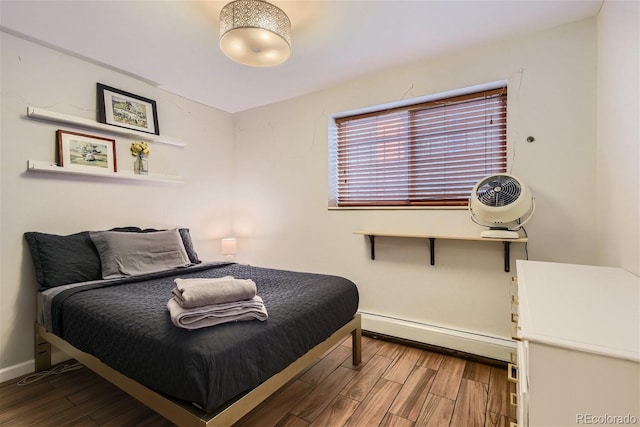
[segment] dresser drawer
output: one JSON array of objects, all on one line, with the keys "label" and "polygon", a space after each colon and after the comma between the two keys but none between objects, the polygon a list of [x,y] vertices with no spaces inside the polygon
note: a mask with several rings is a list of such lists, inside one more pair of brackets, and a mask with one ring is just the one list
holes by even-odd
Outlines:
[{"label": "dresser drawer", "polygon": [[518,341],[520,340],[520,336],[519,311],[519,307],[518,282],[516,277],[512,277],[511,281],[510,290],[510,295],[511,307],[510,312],[511,332],[512,339]]},{"label": "dresser drawer", "polygon": [[517,418],[519,427],[529,426],[529,376],[528,353],[528,343],[525,341],[520,341],[517,346],[518,377],[517,388]]}]

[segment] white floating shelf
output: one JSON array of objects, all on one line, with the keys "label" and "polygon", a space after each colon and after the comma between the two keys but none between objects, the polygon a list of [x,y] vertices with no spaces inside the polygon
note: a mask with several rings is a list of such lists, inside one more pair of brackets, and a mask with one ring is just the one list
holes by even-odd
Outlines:
[{"label": "white floating shelf", "polygon": [[69,115],[33,107],[27,107],[27,117],[35,119],[39,119],[53,122],[69,124],[119,135],[137,138],[181,147],[186,146],[186,143],[175,139],[129,129],[119,127],[97,122],[93,120]]},{"label": "white floating shelf", "polygon": [[131,171],[105,172],[89,172],[84,169],[75,169],[71,167],[62,167],[50,162],[28,160],[27,165],[27,171],[32,172],[41,172],[91,176],[115,179],[162,182],[173,183],[183,183],[181,177],[177,176],[155,174],[145,175],[139,175],[135,174]]}]

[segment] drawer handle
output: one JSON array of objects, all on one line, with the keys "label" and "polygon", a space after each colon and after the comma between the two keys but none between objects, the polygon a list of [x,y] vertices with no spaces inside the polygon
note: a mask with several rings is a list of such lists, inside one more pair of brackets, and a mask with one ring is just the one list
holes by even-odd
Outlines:
[{"label": "drawer handle", "polygon": [[522,341],[522,340],[519,333],[521,329],[520,327],[516,325],[512,325],[512,340],[518,341]]},{"label": "drawer handle", "polygon": [[516,383],[518,382],[518,366],[514,364],[510,363],[508,365],[508,381]]},{"label": "drawer handle", "polygon": [[510,404],[513,406],[518,406],[517,399],[517,394],[513,392],[511,392],[510,395]]}]

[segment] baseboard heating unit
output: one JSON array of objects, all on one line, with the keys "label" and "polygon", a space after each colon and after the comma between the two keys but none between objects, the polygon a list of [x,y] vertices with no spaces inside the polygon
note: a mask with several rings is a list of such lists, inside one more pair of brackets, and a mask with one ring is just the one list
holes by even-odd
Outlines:
[{"label": "baseboard heating unit", "polygon": [[506,362],[511,361],[511,353],[515,351],[517,345],[509,338],[499,337],[482,334],[430,324],[401,319],[368,312],[359,312],[362,317],[362,329],[371,335],[380,334],[443,348]]}]

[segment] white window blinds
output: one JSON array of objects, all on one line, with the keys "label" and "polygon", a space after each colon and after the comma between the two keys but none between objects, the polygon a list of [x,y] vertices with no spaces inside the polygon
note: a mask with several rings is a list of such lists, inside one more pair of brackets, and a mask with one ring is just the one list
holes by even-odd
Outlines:
[{"label": "white window blinds", "polygon": [[336,165],[336,206],[375,206],[466,205],[470,192],[477,181],[489,174],[506,172],[506,87],[409,106],[336,119],[335,153]]}]

